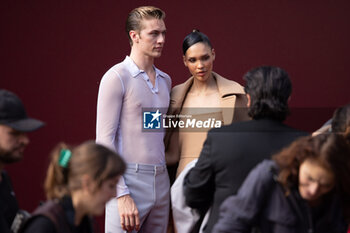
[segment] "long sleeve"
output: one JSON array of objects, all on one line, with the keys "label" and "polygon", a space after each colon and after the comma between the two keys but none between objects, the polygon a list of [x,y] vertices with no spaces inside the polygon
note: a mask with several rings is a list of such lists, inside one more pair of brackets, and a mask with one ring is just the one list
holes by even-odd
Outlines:
[{"label": "long sleeve", "polygon": [[272,172],[270,170],[274,163],[268,160],[265,160],[252,170],[242,185],[237,194],[229,197],[223,202],[220,208],[220,216],[218,221],[214,227],[212,232],[218,233],[235,232],[239,233],[250,232],[259,213],[264,203],[274,181]]},{"label": "long sleeve", "polygon": [[5,219],[5,218],[1,212],[0,214],[0,232],[5,233],[11,233],[11,231]]},{"label": "long sleeve", "polygon": [[[115,151],[120,153],[117,147],[118,143],[117,141],[118,139],[120,117],[121,109],[123,104],[124,86],[122,81],[119,76],[117,72],[112,68],[104,75],[101,81],[99,89],[97,105],[97,113],[96,136],[96,142],[105,146]],[[117,186],[117,196],[119,197],[130,193],[125,183],[123,177],[121,177]]]},{"label": "long sleeve", "polygon": [[186,176],[184,180],[184,192],[186,200],[186,204],[192,208],[202,210],[208,208],[212,202],[215,188],[214,172],[211,165],[211,142],[209,134],[205,142],[197,163],[194,168],[192,168]]}]

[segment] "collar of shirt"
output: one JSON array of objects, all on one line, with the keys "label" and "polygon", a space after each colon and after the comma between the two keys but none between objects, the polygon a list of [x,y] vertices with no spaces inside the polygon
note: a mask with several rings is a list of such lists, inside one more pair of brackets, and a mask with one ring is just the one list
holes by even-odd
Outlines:
[{"label": "collar of shirt", "polygon": [[153,94],[158,93],[158,81],[159,77],[165,78],[166,76],[167,75],[158,69],[153,65],[154,68],[156,73],[155,86],[153,86],[147,74],[144,70],[139,69],[132,59],[128,56],[126,56],[125,60],[124,60],[127,66],[128,67],[133,78],[137,78],[141,73],[141,76],[146,82],[149,88],[150,88]]}]

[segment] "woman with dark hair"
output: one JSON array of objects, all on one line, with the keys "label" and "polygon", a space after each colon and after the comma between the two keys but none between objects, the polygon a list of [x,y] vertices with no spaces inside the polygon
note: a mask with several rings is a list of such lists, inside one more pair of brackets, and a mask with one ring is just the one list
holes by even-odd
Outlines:
[{"label": "woman with dark hair", "polygon": [[45,190],[48,201],[34,211],[33,215],[25,225],[21,232],[28,233],[89,233],[93,232],[90,216],[102,215],[104,212],[105,204],[112,198],[116,196],[116,185],[125,168],[125,164],[120,156],[103,146],[91,141],[84,143],[72,150],[66,145],[62,143],[57,146],[53,151],[45,182]]},{"label": "woman with dark hair", "polygon": [[213,232],[249,232],[254,227],[259,229],[261,233],[277,233],[301,232],[336,233],[347,232],[347,226],[350,220],[350,147],[349,142],[340,134],[323,134],[314,137],[310,136],[299,139],[273,157],[273,160],[265,160],[253,169],[242,185],[237,195],[228,197],[221,205],[219,220],[215,226]]},{"label": "woman with dark hair", "polygon": [[333,132],[338,133],[343,133],[343,134],[350,130],[350,103],[346,105],[338,108],[334,111],[332,119],[328,120],[324,125],[313,133],[313,136],[323,133]]},{"label": "woman with dark hair", "polygon": [[[175,120],[179,122],[187,120],[187,116],[190,116],[189,120],[201,121],[202,122],[211,121],[215,126],[228,125],[235,121],[249,120],[246,110],[246,98],[243,87],[239,84],[231,80],[226,79],[213,71],[213,64],[216,56],[215,51],[209,39],[204,33],[195,30],[185,37],[182,47],[184,64],[188,69],[192,76],[185,82],[174,87],[171,92],[171,97],[169,109],[167,115],[176,117]],[[165,137],[166,154],[166,158],[172,183],[190,162],[194,162],[199,156],[208,130],[213,127],[212,123],[210,127],[196,128],[191,129],[178,127],[169,129]],[[174,220],[179,232],[184,233],[190,231],[193,221],[191,221],[192,213],[190,209],[185,207],[183,201],[182,183],[183,175],[175,182],[181,184],[173,186],[171,198],[173,206]],[[184,219],[189,220],[191,226],[186,226]],[[187,212],[189,218],[185,217]],[[180,187],[179,191],[176,187]]]},{"label": "woman with dark hair", "polygon": [[[233,121],[248,120],[248,117],[243,109],[246,107],[246,99],[243,87],[239,84],[223,77],[213,71],[213,64],[216,56],[215,51],[208,37],[197,30],[195,30],[185,37],[182,45],[184,65],[188,68],[192,76],[184,83],[174,87],[171,92],[171,99],[168,114],[173,116],[184,115],[190,116],[194,119],[204,121],[210,119],[225,125],[232,123]],[[172,165],[179,162],[176,176],[178,176],[188,163],[195,159],[199,156],[207,132],[211,127],[204,129],[193,129],[190,133],[189,129],[173,128],[168,131],[165,139],[167,164]]]},{"label": "woman with dark hair", "polygon": [[335,112],[334,112],[331,124],[331,131],[337,133],[341,133],[345,134],[349,132],[350,130],[350,104],[349,104],[335,110]]}]

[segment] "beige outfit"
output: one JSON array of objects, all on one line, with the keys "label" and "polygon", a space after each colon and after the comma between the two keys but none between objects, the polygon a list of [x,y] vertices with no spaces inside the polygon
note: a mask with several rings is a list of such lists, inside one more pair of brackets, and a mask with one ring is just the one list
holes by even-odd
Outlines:
[{"label": "beige outfit", "polygon": [[[234,121],[248,120],[246,105],[247,101],[243,87],[236,82],[226,79],[214,72],[213,75],[217,85],[220,96],[220,106],[212,112],[207,113],[191,114],[194,118],[203,120],[211,118],[222,121],[223,125],[231,124]],[[168,129],[165,139],[166,151],[166,156],[179,157],[179,166],[177,172],[177,176],[189,162],[199,157],[204,142],[206,138],[208,129],[202,130],[195,130],[190,131],[187,129],[178,129]],[[193,83],[193,76],[185,82],[174,87],[171,92],[171,97],[168,115],[184,114],[183,104],[190,89]]]},{"label": "beige outfit", "polygon": [[[180,154],[180,158],[178,167],[176,177],[178,177],[188,163],[197,158],[198,158],[207,135],[207,131],[211,128],[206,128],[197,133],[192,131],[199,131],[197,128],[191,131],[180,129],[178,134],[179,140]],[[218,112],[198,114],[192,114],[193,118],[204,121],[213,118],[222,122],[223,122],[222,113],[221,111]]]}]

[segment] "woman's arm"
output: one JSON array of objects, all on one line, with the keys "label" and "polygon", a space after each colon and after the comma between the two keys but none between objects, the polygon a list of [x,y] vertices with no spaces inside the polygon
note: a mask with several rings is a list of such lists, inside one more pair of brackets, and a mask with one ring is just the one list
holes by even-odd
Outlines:
[{"label": "woman's arm", "polygon": [[275,183],[271,169],[273,167],[274,161],[266,160],[256,166],[249,174],[240,188],[237,194],[229,197],[221,204],[219,219],[213,229],[214,233],[238,232],[236,233],[250,232],[263,205],[266,201],[266,199],[270,192],[272,185]]}]

